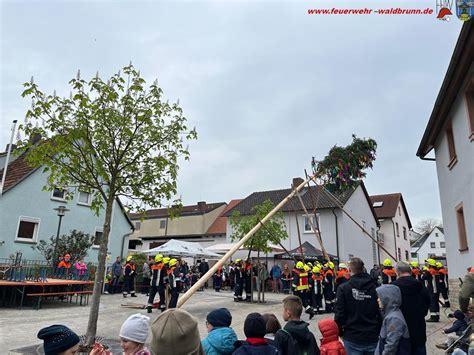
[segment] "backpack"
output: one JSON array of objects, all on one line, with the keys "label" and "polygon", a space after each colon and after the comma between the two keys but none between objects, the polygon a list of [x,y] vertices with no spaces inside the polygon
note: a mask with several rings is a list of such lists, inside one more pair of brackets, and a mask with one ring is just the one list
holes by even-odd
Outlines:
[{"label": "backpack", "polygon": [[288,331],[283,328],[282,327],[279,331],[286,333],[287,337],[287,349],[286,353],[288,354],[307,355],[311,355],[309,349],[301,349],[300,345],[293,337]]}]

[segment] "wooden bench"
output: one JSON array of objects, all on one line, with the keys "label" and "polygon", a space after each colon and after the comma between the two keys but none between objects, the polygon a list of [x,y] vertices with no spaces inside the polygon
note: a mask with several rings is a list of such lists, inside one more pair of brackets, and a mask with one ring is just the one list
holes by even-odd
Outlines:
[{"label": "wooden bench", "polygon": [[29,293],[25,295],[28,297],[38,297],[38,300],[37,305],[35,309],[40,309],[42,296],[43,297],[52,296],[70,296],[70,302],[72,301],[72,297],[76,295],[76,302],[77,304],[77,300],[80,296],[80,304],[82,307],[82,302],[84,294],[85,296],[85,301],[84,305],[88,305],[89,296],[94,292],[90,290],[86,290],[84,291],[69,291],[55,292],[51,292]]}]

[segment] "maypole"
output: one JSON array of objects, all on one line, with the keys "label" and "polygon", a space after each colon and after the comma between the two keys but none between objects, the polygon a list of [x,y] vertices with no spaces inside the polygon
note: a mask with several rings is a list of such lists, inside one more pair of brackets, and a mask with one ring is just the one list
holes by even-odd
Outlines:
[{"label": "maypole", "polygon": [[193,294],[207,282],[217,270],[220,267],[228,260],[232,257],[232,255],[242,247],[261,227],[263,223],[264,224],[273,217],[273,215],[277,212],[297,193],[308,183],[308,178],[299,185],[286,197],[276,206],[262,219],[261,223],[258,223],[243,237],[212,267],[181,297],[179,299],[177,305],[178,308],[182,306]]}]

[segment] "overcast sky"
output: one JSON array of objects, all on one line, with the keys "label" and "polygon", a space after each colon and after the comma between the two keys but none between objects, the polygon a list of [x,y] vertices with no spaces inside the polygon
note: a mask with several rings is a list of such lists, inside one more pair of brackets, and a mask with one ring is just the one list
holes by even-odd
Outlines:
[{"label": "overcast sky", "polygon": [[352,134],[375,139],[378,144],[377,159],[365,182],[370,194],[402,192],[413,224],[425,217],[441,217],[435,162],[421,161],[415,154],[449,63],[462,23],[455,17],[449,22],[436,20],[435,15],[309,16],[306,10],[310,8],[391,8],[435,8],[435,0],[316,1],[287,1],[275,2],[261,1],[158,2],[120,1],[83,2],[63,1],[1,1],[1,67],[0,150],[8,143],[12,119],[22,120],[31,102],[21,97],[22,84],[33,76],[40,87],[49,93],[55,88],[59,95],[69,96],[68,82],[80,68],[82,76],[88,79],[98,71],[105,78],[132,61],[150,83],[157,78],[170,102],[179,99],[191,126],[196,126],[200,138],[191,144],[191,161],[181,164],[179,190],[185,204],[193,204],[198,201],[217,202],[247,197],[251,192],[289,187],[291,179],[309,170],[311,157],[322,158],[334,144],[343,145],[350,143]]}]

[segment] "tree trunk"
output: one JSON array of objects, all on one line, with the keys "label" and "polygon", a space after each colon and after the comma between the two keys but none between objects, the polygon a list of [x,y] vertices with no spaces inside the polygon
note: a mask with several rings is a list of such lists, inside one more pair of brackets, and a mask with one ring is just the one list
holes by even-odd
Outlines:
[{"label": "tree trunk", "polygon": [[98,265],[95,277],[95,281],[91,301],[89,317],[86,335],[86,344],[90,346],[94,345],[97,329],[101,293],[103,288],[105,271],[108,243],[111,226],[111,220],[115,198],[110,193],[106,202],[105,219],[103,227],[103,232],[98,255]]}]

